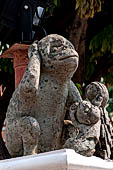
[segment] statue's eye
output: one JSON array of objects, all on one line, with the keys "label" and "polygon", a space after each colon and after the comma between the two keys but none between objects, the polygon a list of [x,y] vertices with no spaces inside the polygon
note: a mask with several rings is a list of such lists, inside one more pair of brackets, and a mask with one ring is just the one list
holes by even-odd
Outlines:
[{"label": "statue's eye", "polygon": [[54,53],[58,51],[58,48],[56,47],[52,47],[50,51],[52,53]]},{"label": "statue's eye", "polygon": [[100,99],[99,98],[99,96],[96,96],[96,100]]},{"label": "statue's eye", "polygon": [[75,105],[77,104],[73,104],[70,109],[73,110],[75,110],[77,106]]},{"label": "statue's eye", "polygon": [[60,52],[63,50],[65,46],[64,46],[61,44],[56,44],[52,45],[51,43],[50,51],[51,53],[55,53]]},{"label": "statue's eye", "polygon": [[98,101],[102,100],[102,96],[101,95],[97,95],[96,98],[97,102]]}]

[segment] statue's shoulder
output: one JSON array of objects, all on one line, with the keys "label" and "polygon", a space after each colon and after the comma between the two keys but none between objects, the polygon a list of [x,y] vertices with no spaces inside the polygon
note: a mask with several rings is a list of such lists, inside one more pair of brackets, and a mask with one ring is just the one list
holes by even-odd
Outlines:
[{"label": "statue's shoulder", "polygon": [[83,100],[82,99],[79,91],[75,84],[71,79],[68,84],[68,92],[70,97],[73,98],[74,102],[77,101],[79,102]]},{"label": "statue's shoulder", "polygon": [[76,89],[76,86],[72,80],[71,79],[68,83],[68,88],[69,90]]}]

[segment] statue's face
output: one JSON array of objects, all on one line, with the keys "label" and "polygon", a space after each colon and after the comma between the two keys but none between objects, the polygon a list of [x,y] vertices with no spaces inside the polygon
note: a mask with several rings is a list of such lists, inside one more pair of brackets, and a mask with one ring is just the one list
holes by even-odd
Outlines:
[{"label": "statue's face", "polygon": [[38,46],[39,52],[42,62],[42,69],[50,72],[54,72],[58,74],[61,74],[67,72],[75,72],[78,66],[78,62],[79,58],[78,54],[75,50],[73,45],[67,40],[61,36],[54,34],[53,34],[46,37],[39,41]]},{"label": "statue's face", "polygon": [[86,96],[90,101],[93,105],[97,106],[101,106],[105,107],[108,101],[109,97],[108,91],[105,85],[99,82],[93,82],[89,84],[86,88],[85,93],[86,91]]},{"label": "statue's face", "polygon": [[100,118],[100,111],[98,107],[93,105],[90,103],[86,101],[84,101],[80,103],[77,109],[77,111],[76,116],[78,121],[83,124],[89,125],[97,123]]}]

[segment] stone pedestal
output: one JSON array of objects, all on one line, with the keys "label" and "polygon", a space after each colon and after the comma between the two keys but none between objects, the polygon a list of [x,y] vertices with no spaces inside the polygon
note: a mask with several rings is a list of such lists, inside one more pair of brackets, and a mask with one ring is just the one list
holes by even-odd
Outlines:
[{"label": "stone pedestal", "polygon": [[27,58],[29,45],[21,44],[17,44],[17,43],[13,45],[0,56],[0,58],[9,58],[13,59],[13,62],[15,74],[15,88],[17,87],[20,81],[21,80],[24,73],[26,69],[27,65],[29,61],[28,56]]},{"label": "stone pedestal", "polygon": [[91,157],[87,157],[77,154],[74,150],[70,149],[63,149],[61,150],[60,150],[49,152],[44,153],[36,155],[27,156],[15,158],[10,159],[6,160],[0,161],[0,170],[113,170],[113,162],[106,161],[99,158],[93,156]]}]

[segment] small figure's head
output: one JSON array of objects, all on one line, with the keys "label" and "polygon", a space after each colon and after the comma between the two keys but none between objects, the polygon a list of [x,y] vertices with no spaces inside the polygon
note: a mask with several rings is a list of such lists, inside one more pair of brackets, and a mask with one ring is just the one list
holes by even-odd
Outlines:
[{"label": "small figure's head", "polygon": [[100,106],[105,107],[107,104],[109,97],[108,91],[105,85],[99,82],[93,82],[87,86],[86,89],[85,94],[86,92],[86,96],[92,104],[96,106]]},{"label": "small figure's head", "polygon": [[79,103],[78,104],[77,106],[75,102],[72,106],[71,105],[70,111],[72,110],[73,113],[76,120],[77,121],[82,124],[86,125],[90,125],[95,124],[100,120],[100,111],[98,107],[93,105],[87,101],[83,101]]},{"label": "small figure's head", "polygon": [[93,105],[90,103],[86,101],[84,101],[80,103],[78,109],[77,107],[77,111],[76,116],[78,121],[83,124],[89,125],[94,124],[98,122],[100,118],[100,111],[98,107]]},{"label": "small figure's head", "polygon": [[42,68],[41,68],[43,72],[54,72],[54,74],[66,74],[71,73],[73,74],[76,70],[78,66],[79,57],[77,52],[75,51],[74,47],[68,40],[61,36],[56,34],[52,34],[45,37],[38,42],[38,52],[41,59],[41,62]]}]

